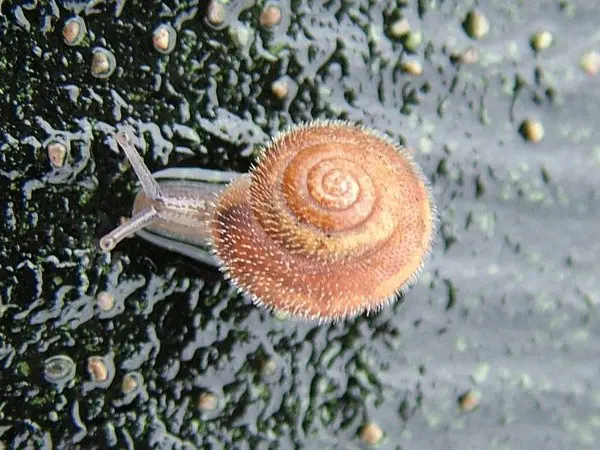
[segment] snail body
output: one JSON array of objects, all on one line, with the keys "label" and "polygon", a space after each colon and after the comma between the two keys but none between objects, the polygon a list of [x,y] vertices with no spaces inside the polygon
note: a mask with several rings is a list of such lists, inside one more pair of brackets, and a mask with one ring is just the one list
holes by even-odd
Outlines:
[{"label": "snail body", "polygon": [[[174,212],[160,220],[153,221],[143,228],[135,231],[136,235],[148,241],[157,246],[179,253],[210,266],[218,267],[219,262],[211,248],[210,218],[214,212],[215,200],[230,183],[245,175],[234,172],[210,170],[201,168],[169,168],[152,174],[153,179],[157,181],[163,195],[171,200],[171,204],[186,205],[181,208],[174,207]],[[150,207],[157,202],[157,198],[150,198],[143,189],[136,196],[132,210],[134,215],[138,212]]]},{"label": "snail body", "polygon": [[136,233],[156,244],[218,267],[245,293],[260,305],[298,317],[326,320],[342,319],[359,313],[376,311],[391,301],[415,281],[429,253],[434,236],[435,210],[425,177],[407,152],[373,131],[344,122],[314,122],[296,127],[274,139],[264,150],[249,174],[192,169],[169,169],[152,175],[124,132],[117,132],[117,141],[124,150],[143,186],[135,201],[132,218],[101,239],[101,248],[108,252],[123,238]]}]

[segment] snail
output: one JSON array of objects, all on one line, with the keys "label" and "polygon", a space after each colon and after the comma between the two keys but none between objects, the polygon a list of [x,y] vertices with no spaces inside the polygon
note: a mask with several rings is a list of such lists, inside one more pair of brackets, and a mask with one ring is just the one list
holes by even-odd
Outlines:
[{"label": "snail", "polygon": [[125,132],[118,131],[116,137],[139,179],[142,189],[134,201],[133,217],[99,240],[103,251],[111,251],[120,240],[135,233],[157,245],[217,267],[243,292],[257,304],[292,316],[323,321],[344,319],[363,313],[375,312],[392,301],[416,281],[429,254],[435,233],[436,213],[427,180],[408,152],[375,131],[343,121],[317,121],[294,127],[278,136],[265,148],[248,174],[200,169],[168,169],[151,174]]}]

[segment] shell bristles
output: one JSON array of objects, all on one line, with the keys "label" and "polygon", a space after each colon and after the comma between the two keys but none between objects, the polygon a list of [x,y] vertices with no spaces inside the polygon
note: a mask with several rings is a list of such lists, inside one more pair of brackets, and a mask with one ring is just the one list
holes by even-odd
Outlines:
[{"label": "shell bristles", "polygon": [[250,169],[251,176],[257,169],[269,156],[269,149],[275,146],[284,145],[292,132],[308,129],[330,127],[352,127],[377,138],[396,150],[407,162],[415,176],[424,185],[428,203],[431,228],[427,237],[426,248],[422,248],[421,260],[413,272],[393,294],[383,298],[364,298],[363,307],[342,307],[336,310],[335,314],[327,315],[316,313],[311,313],[288,304],[285,309],[280,309],[269,298],[271,294],[262,298],[252,292],[252,283],[243,282],[228,270],[215,244],[214,238],[211,242],[212,253],[219,262],[219,268],[237,292],[241,292],[256,305],[271,312],[283,310],[290,315],[290,319],[302,321],[316,321],[321,324],[328,323],[335,323],[356,317],[361,314],[368,316],[375,315],[385,307],[395,302],[400,298],[416,283],[432,253],[432,249],[436,242],[438,234],[437,229],[439,221],[438,212],[436,208],[430,183],[406,146],[402,146],[386,135],[363,125],[344,120],[322,120],[318,119],[304,124],[290,126],[273,137],[268,144],[260,149],[255,163],[251,164]]}]

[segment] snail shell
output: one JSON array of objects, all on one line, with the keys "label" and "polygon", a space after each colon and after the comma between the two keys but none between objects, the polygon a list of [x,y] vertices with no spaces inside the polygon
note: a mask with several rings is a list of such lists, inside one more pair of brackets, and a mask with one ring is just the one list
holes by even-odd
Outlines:
[{"label": "snail shell", "polygon": [[[434,235],[435,210],[425,177],[407,152],[373,131],[345,122],[314,122],[296,127],[274,139],[264,150],[249,175],[204,171],[200,181],[180,181],[155,180],[123,133],[117,136],[141,181],[144,193],[136,201],[133,219],[103,238],[101,242],[102,249],[109,250],[124,237],[145,228],[165,240],[155,243],[218,266],[240,289],[260,305],[298,317],[326,320],[334,320],[379,310],[415,281],[429,253]],[[207,252],[213,250],[216,261]]]}]

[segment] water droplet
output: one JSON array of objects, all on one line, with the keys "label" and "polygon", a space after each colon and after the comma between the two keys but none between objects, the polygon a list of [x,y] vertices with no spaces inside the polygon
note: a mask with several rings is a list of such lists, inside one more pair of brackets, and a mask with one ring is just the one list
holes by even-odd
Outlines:
[{"label": "water droplet", "polygon": [[61,142],[52,141],[47,146],[47,151],[50,162],[53,167],[58,168],[63,167],[67,153],[67,147]]},{"label": "water droplet", "polygon": [[552,45],[553,41],[553,34],[546,30],[540,30],[535,33],[531,38],[530,42],[533,49],[537,52],[547,49]]},{"label": "water droplet", "polygon": [[74,16],[65,21],[62,31],[63,38],[66,44],[70,46],[76,46],[82,42],[87,32],[85,21],[80,16]]},{"label": "water droplet", "polygon": [[137,372],[128,372],[123,378],[121,386],[122,391],[126,396],[136,391],[143,382],[142,376]]},{"label": "water droplet", "polygon": [[108,49],[97,47],[92,50],[93,54],[91,66],[91,72],[94,77],[99,78],[108,78],[114,71],[116,67],[116,60],[114,55]]},{"label": "water droplet", "polygon": [[153,45],[156,50],[160,53],[164,54],[168,54],[172,52],[175,47],[177,39],[177,34],[175,29],[171,25],[167,24],[161,24],[154,30],[152,40]]},{"label": "water droplet", "polygon": [[490,27],[488,19],[479,11],[471,10],[467,15],[463,23],[463,27],[468,36],[472,38],[477,40],[481,39],[487,35]]},{"label": "water droplet", "polygon": [[586,73],[590,75],[597,75],[600,71],[600,53],[595,51],[587,51],[583,56],[580,63],[581,66]]},{"label": "water droplet", "polygon": [[109,311],[114,307],[115,301],[113,295],[106,291],[100,291],[96,297],[98,304],[99,308],[104,312]]},{"label": "water droplet", "polygon": [[395,39],[399,39],[403,37],[409,33],[411,29],[408,21],[405,17],[392,23],[389,30],[390,36]]},{"label": "water droplet", "polygon": [[197,407],[201,410],[207,412],[213,411],[217,409],[219,404],[219,400],[217,396],[210,392],[203,392],[199,397],[197,403]]},{"label": "water droplet", "polygon": [[535,143],[539,143],[543,139],[544,135],[544,129],[542,123],[536,120],[528,119],[523,121],[520,127],[520,131],[523,137],[529,141]]},{"label": "water droplet", "polygon": [[94,382],[102,383],[108,379],[108,370],[105,362],[103,358],[99,356],[90,356],[87,361],[87,369],[91,376]]},{"label": "water droplet", "polygon": [[44,361],[44,379],[50,383],[63,385],[74,378],[76,371],[75,365],[72,359],[65,355],[57,355],[49,358]]},{"label": "water droplet", "polygon": [[480,394],[476,391],[470,390],[459,396],[458,403],[461,411],[466,412],[470,412],[477,408],[479,404],[480,398]]},{"label": "water droplet", "polygon": [[259,20],[262,26],[268,29],[273,28],[281,22],[282,16],[282,12],[280,7],[276,4],[272,3],[268,3],[261,12]]},{"label": "water droplet", "polygon": [[288,82],[286,78],[281,78],[276,80],[272,83],[271,88],[273,94],[278,100],[282,100],[286,98],[288,94],[289,90]]},{"label": "water droplet", "polygon": [[360,439],[364,442],[370,445],[376,445],[382,440],[383,436],[383,431],[379,425],[375,423],[371,422],[362,427],[360,434]]},{"label": "water droplet", "polygon": [[207,8],[206,17],[209,24],[215,27],[221,27],[225,20],[225,11],[223,6],[221,2],[217,0],[211,0]]}]

